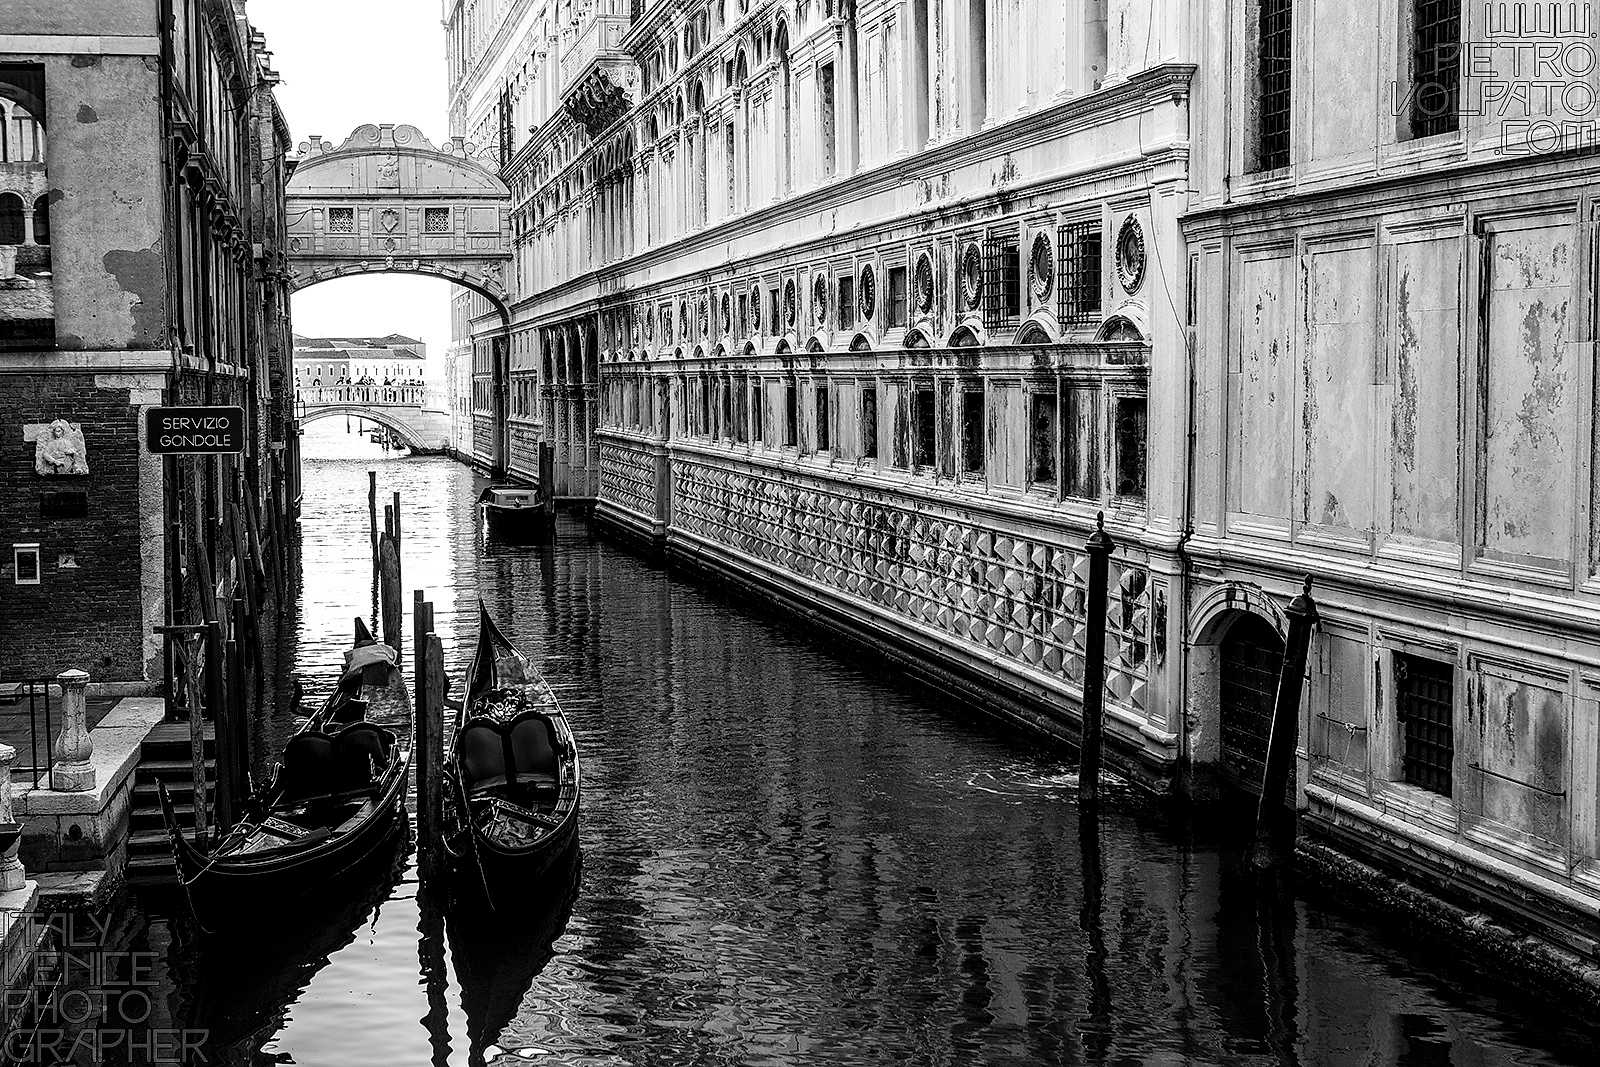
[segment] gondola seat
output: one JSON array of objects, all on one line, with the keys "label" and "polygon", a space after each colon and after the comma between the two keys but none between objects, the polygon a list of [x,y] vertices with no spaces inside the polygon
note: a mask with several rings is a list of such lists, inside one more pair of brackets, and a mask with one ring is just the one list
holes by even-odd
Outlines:
[{"label": "gondola seat", "polygon": [[465,785],[470,794],[506,785],[508,777],[504,739],[499,728],[491,722],[477,721],[468,724],[462,729],[457,745]]},{"label": "gondola seat", "polygon": [[552,723],[548,718],[538,712],[528,712],[516,719],[509,727],[508,738],[512,761],[511,780],[518,784],[541,790],[556,790],[559,780],[559,770],[555,737]]},{"label": "gondola seat", "polygon": [[391,731],[370,722],[355,722],[343,728],[335,737],[338,785],[345,790],[355,790],[374,783],[381,772],[389,763],[395,739]]},{"label": "gondola seat", "polygon": [[292,736],[285,746],[281,761],[280,777],[284,800],[292,802],[300,802],[327,795],[337,775],[336,745],[333,737],[319,731],[305,731]]}]

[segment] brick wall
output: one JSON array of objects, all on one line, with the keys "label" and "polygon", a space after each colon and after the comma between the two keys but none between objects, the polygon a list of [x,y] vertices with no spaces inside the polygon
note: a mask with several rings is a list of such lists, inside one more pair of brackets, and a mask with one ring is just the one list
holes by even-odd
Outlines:
[{"label": "brick wall", "polygon": [[[139,515],[139,427],[137,409],[130,407],[128,389],[96,389],[93,376],[51,374],[0,378],[0,678],[48,676],[72,666],[88,670],[96,681],[139,680],[143,675]],[[90,475],[46,479],[35,474],[35,445],[23,441],[23,424],[49,422],[57,417],[82,424]],[[87,498],[86,518],[46,519],[41,516],[41,497],[57,492],[83,492]],[[12,544],[40,544],[40,585],[16,585]],[[63,555],[72,557],[77,567],[62,567]]]}]

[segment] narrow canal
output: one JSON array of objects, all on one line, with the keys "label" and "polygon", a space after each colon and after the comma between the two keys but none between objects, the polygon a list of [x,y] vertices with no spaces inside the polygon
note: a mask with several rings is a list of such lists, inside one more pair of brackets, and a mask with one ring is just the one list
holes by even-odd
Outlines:
[{"label": "narrow canal", "polygon": [[228,945],[206,943],[156,907],[126,916],[124,937],[159,954],[160,1016],[211,1032],[204,1062],[328,1065],[526,1062],[563,1065],[1205,1063],[1467,1064],[1592,1062],[1596,1031],[1488,986],[1483,974],[1353,908],[1313,897],[1263,902],[1243,875],[1222,814],[1179,819],[1130,792],[1114,792],[1097,835],[1081,832],[1069,758],[1043,750],[821,638],[591,537],[585,525],[564,520],[554,551],[485,546],[473,506],[482,481],[446,459],[307,459],[303,586],[294,656],[313,700],[337,672],[354,616],[372,610],[365,507],[366,470],[377,466],[381,491],[403,495],[405,585],[430,592],[455,677],[465,665],[479,596],[559,690],[582,747],[585,777],[581,864],[567,886],[529,893],[491,934],[433,908],[405,856],[356,903],[331,901],[314,924]]}]

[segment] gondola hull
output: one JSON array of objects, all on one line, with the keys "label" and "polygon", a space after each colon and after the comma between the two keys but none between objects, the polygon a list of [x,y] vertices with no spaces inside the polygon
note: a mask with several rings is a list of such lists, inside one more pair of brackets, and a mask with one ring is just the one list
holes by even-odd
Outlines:
[{"label": "gondola hull", "polygon": [[493,907],[498,899],[512,899],[545,877],[558,859],[574,846],[579,824],[580,772],[576,743],[554,692],[523,655],[503,637],[481,605],[478,648],[468,672],[466,692],[446,763],[445,846],[458,884],[481,889]]},{"label": "gondola hull", "polygon": [[535,542],[548,540],[553,532],[553,516],[543,508],[535,505],[517,507],[485,502],[482,507],[489,534],[499,540],[518,542]]},{"label": "gondola hull", "polygon": [[447,852],[452,862],[449,868],[457,883],[457,891],[478,892],[487,888],[491,893],[503,886],[508,893],[539,883],[575,846],[580,818],[576,803],[560,827],[531,847],[515,851],[503,848],[463,824],[458,807],[453,806],[450,831],[447,840]]},{"label": "gondola hull", "polygon": [[315,894],[326,894],[330,886],[339,885],[346,875],[360,868],[407,826],[403,816],[409,753],[399,753],[376,790],[372,810],[357,825],[314,846],[271,853],[208,857],[175,831],[172,836],[179,876],[197,920],[207,929],[217,929],[253,920],[260,906],[270,907]]}]

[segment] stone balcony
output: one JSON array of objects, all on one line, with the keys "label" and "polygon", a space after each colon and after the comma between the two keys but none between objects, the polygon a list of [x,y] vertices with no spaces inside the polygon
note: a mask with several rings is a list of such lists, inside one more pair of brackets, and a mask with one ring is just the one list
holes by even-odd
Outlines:
[{"label": "stone balcony", "polygon": [[629,108],[638,76],[632,57],[620,47],[631,23],[627,0],[596,0],[593,8],[562,36],[559,66],[562,101],[574,118],[594,134],[608,126]]}]

